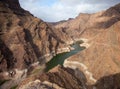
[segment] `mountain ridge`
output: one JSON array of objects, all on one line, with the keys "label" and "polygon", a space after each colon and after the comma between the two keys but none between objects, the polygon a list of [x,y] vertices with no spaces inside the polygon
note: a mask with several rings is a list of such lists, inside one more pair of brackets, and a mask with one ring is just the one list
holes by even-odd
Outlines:
[{"label": "mountain ridge", "polygon": [[[0,15],[1,16],[0,21],[0,30],[1,48],[0,46],[1,54],[1,61],[0,66],[5,66],[0,68],[1,73],[3,71],[11,70],[15,68],[22,69],[29,67],[32,63],[34,63],[38,61],[42,63],[43,61],[43,64],[48,61],[55,55],[58,53],[69,51],[70,51],[69,46],[65,44],[63,40],[62,41],[63,36],[65,40],[65,35],[64,35],[60,37],[55,34],[60,33],[62,32],[57,31],[55,32],[52,27],[51,27],[46,23],[30,14],[29,12],[22,9],[19,5],[18,0],[12,0],[14,1],[8,0],[3,0],[1,1],[0,2],[0,8],[1,12]],[[6,59],[6,52],[9,56],[9,50],[8,53],[4,49],[8,49],[11,51],[10,56],[12,52],[12,59],[11,57],[7,57],[9,59]],[[17,9],[13,6],[18,6]],[[4,45],[6,45],[5,48],[4,47]],[[7,61],[8,60],[10,61]]]}]

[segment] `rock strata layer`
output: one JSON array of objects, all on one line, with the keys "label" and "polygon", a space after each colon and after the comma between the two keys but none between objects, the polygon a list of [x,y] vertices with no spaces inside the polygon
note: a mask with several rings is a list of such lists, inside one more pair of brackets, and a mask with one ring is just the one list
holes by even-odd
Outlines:
[{"label": "rock strata layer", "polygon": [[[38,77],[37,76],[37,80],[35,80],[32,82],[27,83],[23,85],[21,84],[19,87],[19,89],[87,89],[86,83],[86,79],[83,73],[77,70],[75,70],[75,71],[69,68],[65,68],[61,66],[58,66],[54,68],[50,71],[48,73],[42,74]],[[46,86],[49,88],[41,88],[42,86],[41,87],[42,83],[45,87]]]},{"label": "rock strata layer", "polygon": [[[39,61],[40,64],[43,64],[50,60],[52,57],[58,53],[69,51],[70,51],[69,47],[65,43],[63,39],[67,39],[66,35],[62,34],[62,32],[58,31],[56,31],[48,24],[40,19],[37,18],[32,15],[27,11],[23,10],[20,6],[18,0],[1,0],[0,3],[0,72],[2,72],[14,69],[14,68],[21,69],[27,68],[32,64]],[[57,35],[58,34],[60,35]]]}]

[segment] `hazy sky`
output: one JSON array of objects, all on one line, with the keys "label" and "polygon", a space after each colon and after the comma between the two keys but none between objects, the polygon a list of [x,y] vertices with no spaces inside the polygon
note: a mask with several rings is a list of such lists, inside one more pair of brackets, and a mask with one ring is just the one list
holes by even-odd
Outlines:
[{"label": "hazy sky", "polygon": [[118,3],[120,3],[120,0],[20,0],[20,3],[23,8],[29,11],[33,14],[39,18],[43,19],[45,21],[52,22],[56,21],[63,20],[70,18],[74,18],[75,17],[80,13],[92,13],[107,9],[108,8]]}]

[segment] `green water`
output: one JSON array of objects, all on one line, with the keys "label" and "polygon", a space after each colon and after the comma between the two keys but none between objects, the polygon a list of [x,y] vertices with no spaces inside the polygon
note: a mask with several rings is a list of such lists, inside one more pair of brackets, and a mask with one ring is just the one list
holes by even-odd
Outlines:
[{"label": "green water", "polygon": [[64,60],[73,55],[84,49],[85,49],[85,47],[81,47],[80,48],[79,43],[76,43],[71,46],[75,49],[69,52],[62,53],[58,54],[51,59],[46,65],[46,70],[44,71],[48,71],[59,64],[62,65],[63,65],[64,61]]}]

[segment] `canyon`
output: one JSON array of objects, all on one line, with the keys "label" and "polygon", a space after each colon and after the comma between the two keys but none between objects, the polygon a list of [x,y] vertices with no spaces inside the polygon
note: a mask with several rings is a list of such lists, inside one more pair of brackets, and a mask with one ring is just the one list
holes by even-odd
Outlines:
[{"label": "canyon", "polygon": [[[51,23],[45,22],[39,18],[35,17],[29,12],[21,8],[18,0],[0,0],[0,89],[119,89],[120,87],[120,46],[120,3],[104,11],[99,12],[91,14],[81,13],[75,18],[63,21]],[[77,43],[75,42],[79,42],[80,47],[84,47],[84,49],[68,57],[64,60],[63,65],[58,65],[47,72],[45,72],[46,64],[50,62],[52,58],[62,53],[68,52],[69,53],[75,49],[71,45]]]}]

